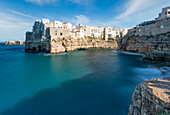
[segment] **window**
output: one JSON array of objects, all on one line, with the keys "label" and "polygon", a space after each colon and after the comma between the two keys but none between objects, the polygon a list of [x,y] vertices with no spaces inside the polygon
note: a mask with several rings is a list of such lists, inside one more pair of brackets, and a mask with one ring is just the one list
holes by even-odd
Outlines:
[{"label": "window", "polygon": [[167,15],[167,12],[165,12],[165,15]]},{"label": "window", "polygon": [[57,35],[57,33],[54,34]]},{"label": "window", "polygon": [[60,33],[60,36],[62,36],[62,33]]},{"label": "window", "polygon": [[170,12],[167,13],[170,14]]},{"label": "window", "polygon": [[164,28],[164,25],[161,25],[160,28]]}]

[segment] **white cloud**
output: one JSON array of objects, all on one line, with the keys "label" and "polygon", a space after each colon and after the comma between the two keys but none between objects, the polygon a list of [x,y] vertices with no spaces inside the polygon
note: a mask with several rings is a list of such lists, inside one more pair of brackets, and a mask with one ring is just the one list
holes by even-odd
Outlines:
[{"label": "white cloud", "polygon": [[73,3],[80,4],[81,5],[85,5],[92,1],[93,0],[67,0]]},{"label": "white cloud", "polygon": [[2,18],[0,18],[0,32],[1,38],[0,36],[0,41],[15,40],[24,40],[25,38],[25,32],[29,30],[31,30],[33,20],[29,21],[28,20],[28,19],[21,17],[19,17],[15,15],[8,12],[0,11],[0,17],[4,17]]},{"label": "white cloud", "polygon": [[75,18],[71,20],[72,23],[76,25],[81,24],[86,25],[90,25],[90,21],[89,18],[84,15],[78,15],[74,17]]},{"label": "white cloud", "polygon": [[128,16],[135,13],[136,12],[143,10],[144,10],[149,7],[150,7],[150,2],[153,0],[129,0],[125,5],[126,10],[125,11],[125,12],[121,14],[121,15],[116,18],[120,19],[118,18],[124,18],[122,17]]},{"label": "white cloud", "polygon": [[159,16],[158,15],[161,11],[162,8],[168,6],[166,5],[170,4],[170,1],[164,0],[128,0],[128,2],[124,4],[124,9],[125,9],[123,13],[114,18],[114,20],[119,22],[120,24],[125,25],[130,25],[134,24],[133,26],[144,21],[150,20],[154,20],[154,19]]},{"label": "white cloud", "polygon": [[73,19],[64,18],[66,22],[67,21],[70,22],[75,25],[84,24],[82,25],[96,26],[111,26],[112,27],[118,25],[119,22],[117,21],[112,18],[112,20],[105,21],[95,20],[91,19],[84,15],[76,15],[76,17],[75,15]]},{"label": "white cloud", "polygon": [[26,0],[24,1],[28,2],[40,5],[47,4],[48,4],[58,1],[56,0]]},{"label": "white cloud", "polygon": [[8,11],[14,14],[22,16],[27,18],[36,19],[36,18],[30,15],[20,12],[13,10],[9,9]]},{"label": "white cloud", "polygon": [[[51,4],[62,0],[26,0],[24,1],[28,2],[40,5]],[[86,5],[91,2],[93,1],[91,0],[65,0],[69,2],[70,2],[81,5]]]}]

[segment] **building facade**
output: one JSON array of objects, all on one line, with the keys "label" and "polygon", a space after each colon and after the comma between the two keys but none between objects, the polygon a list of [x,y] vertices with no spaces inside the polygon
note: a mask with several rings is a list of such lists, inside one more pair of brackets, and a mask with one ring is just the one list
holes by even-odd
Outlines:
[{"label": "building facade", "polygon": [[77,26],[72,26],[72,24],[70,23],[63,23],[59,21],[50,22],[49,19],[43,19],[41,20],[37,20],[34,24],[32,32],[34,35],[34,36],[39,37],[35,35],[37,34],[39,34],[40,37],[44,38],[46,37],[46,33],[48,28],[53,29],[60,28],[60,30],[64,32],[65,30],[69,30],[70,33],[65,35],[64,33],[62,36],[59,36],[59,34],[56,34],[56,37],[66,37],[79,38],[92,37],[104,39],[105,38],[114,39],[114,37],[119,36],[123,36],[128,33],[127,32],[128,28],[106,27],[90,26],[88,26],[80,24]]},{"label": "building facade", "polygon": [[159,17],[154,20],[159,20],[167,18],[170,18],[170,7],[164,7],[166,8],[162,8],[162,12],[160,14],[159,12]]},{"label": "building facade", "polygon": [[133,36],[131,35],[140,36],[153,36],[166,33],[170,32],[170,7],[165,7],[167,8],[163,8],[161,14],[160,12],[159,17],[154,20],[150,21],[144,22],[138,25],[132,29],[129,29],[128,34],[128,35]]}]

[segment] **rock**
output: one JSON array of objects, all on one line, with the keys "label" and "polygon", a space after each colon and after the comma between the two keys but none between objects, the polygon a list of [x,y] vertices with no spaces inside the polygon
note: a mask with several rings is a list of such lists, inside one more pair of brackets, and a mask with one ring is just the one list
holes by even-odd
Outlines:
[{"label": "rock", "polygon": [[143,58],[144,61],[157,62],[170,62],[170,52],[162,51],[153,51],[155,52],[147,53]]},{"label": "rock", "polygon": [[170,115],[170,77],[166,77],[162,79],[153,79],[149,81],[148,80],[141,84],[137,86],[134,93],[132,97],[133,104],[130,106],[129,111],[129,115]]},{"label": "rock", "polygon": [[6,41],[6,43],[4,44],[9,45],[25,45],[25,41]]},{"label": "rock", "polygon": [[128,36],[128,34],[122,38],[118,40],[118,50],[126,51],[131,52],[142,53],[146,54],[143,58],[144,61],[157,62],[170,62],[170,37],[168,33],[167,34],[152,36]]}]

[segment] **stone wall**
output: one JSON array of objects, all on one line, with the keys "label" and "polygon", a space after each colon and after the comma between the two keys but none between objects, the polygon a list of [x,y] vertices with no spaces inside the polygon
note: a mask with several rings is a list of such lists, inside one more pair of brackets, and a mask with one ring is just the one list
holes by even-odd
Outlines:
[{"label": "stone wall", "polygon": [[142,59],[152,61],[166,61],[170,62],[170,33],[165,33],[167,34],[163,34],[154,36],[129,36],[127,35],[119,40],[118,43],[118,50],[127,51],[129,52],[144,53],[147,55]]},{"label": "stone wall", "polygon": [[61,28],[49,27],[51,28],[47,28],[46,31],[46,37],[51,37],[51,39],[56,38],[62,37],[63,38],[72,36],[71,35],[71,33],[69,29],[65,29]]},{"label": "stone wall", "polygon": [[28,52],[43,52],[50,53],[51,48],[51,44],[49,39],[43,39],[43,41],[41,41],[38,39],[33,41],[31,40],[27,40],[25,43],[25,51]]},{"label": "stone wall", "polygon": [[4,44],[9,45],[25,45],[25,41],[6,41],[6,43]]},{"label": "stone wall", "polygon": [[130,106],[129,111],[129,115],[170,115],[170,77],[165,77],[167,78],[159,79],[153,79],[149,81],[147,80],[143,83],[137,86],[134,93],[132,97],[133,104]]}]

